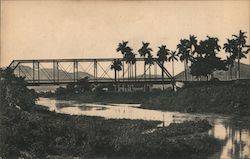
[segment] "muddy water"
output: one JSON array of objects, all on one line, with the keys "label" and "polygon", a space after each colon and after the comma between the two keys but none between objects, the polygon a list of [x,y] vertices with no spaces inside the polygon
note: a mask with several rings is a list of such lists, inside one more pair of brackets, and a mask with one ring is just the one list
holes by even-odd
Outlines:
[{"label": "muddy water", "polygon": [[74,115],[82,115],[103,117],[107,119],[138,119],[147,120],[162,121],[162,126],[167,126],[173,122],[179,123],[187,120],[206,119],[214,126],[210,131],[209,134],[224,141],[224,145],[222,149],[219,153],[213,155],[210,159],[246,159],[250,158],[250,127],[244,127],[240,124],[233,124],[232,119],[228,116],[205,114],[194,114],[164,111],[144,109],[140,108],[140,104],[96,104],[84,103],[80,104],[73,101],[56,100],[47,98],[39,98],[36,104],[42,105],[48,107],[52,111],[54,111],[58,113],[62,113]]}]

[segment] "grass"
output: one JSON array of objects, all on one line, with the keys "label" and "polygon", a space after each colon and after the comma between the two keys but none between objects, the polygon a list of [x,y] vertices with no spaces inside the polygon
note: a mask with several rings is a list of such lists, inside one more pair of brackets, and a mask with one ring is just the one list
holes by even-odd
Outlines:
[{"label": "grass", "polygon": [[[1,116],[1,130],[6,130],[1,132],[1,156],[9,158],[23,157],[26,158],[58,158],[62,157],[101,158],[105,157],[112,158],[120,157],[125,158],[164,158],[168,157],[175,158],[185,158],[188,156],[196,158],[202,158],[211,154],[219,149],[221,144],[218,140],[208,136],[206,133],[211,127],[207,121],[201,121],[185,122],[181,124],[170,124],[170,127],[156,129],[153,133],[142,133],[148,130],[153,129],[160,123],[156,121],[128,120],[104,120],[104,118],[83,116],[74,116],[63,114],[59,114],[36,107],[29,111],[23,111],[18,109],[10,110]],[[9,117],[14,114],[16,116]]]}]

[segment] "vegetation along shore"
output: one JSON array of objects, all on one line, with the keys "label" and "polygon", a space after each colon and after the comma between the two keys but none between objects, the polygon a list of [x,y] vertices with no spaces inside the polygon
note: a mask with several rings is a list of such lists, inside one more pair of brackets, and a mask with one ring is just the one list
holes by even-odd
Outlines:
[{"label": "vegetation along shore", "polygon": [[77,87],[72,90],[71,87],[62,88],[58,88],[54,93],[50,92],[44,93],[40,93],[41,96],[46,97],[52,97],[57,99],[61,99],[74,100],[80,103],[88,102],[99,103],[137,103],[142,104],[141,106],[142,108],[163,110],[184,112],[195,113],[214,113],[235,115],[246,116],[250,116],[250,83],[245,81],[235,81],[227,83],[222,83],[218,81],[216,82],[209,82],[192,84],[188,84],[174,92],[171,90],[167,90],[163,91],[157,90],[149,92],[138,91],[136,92],[106,92],[99,88],[95,91],[88,91],[81,93],[75,93],[74,89],[77,89]]}]

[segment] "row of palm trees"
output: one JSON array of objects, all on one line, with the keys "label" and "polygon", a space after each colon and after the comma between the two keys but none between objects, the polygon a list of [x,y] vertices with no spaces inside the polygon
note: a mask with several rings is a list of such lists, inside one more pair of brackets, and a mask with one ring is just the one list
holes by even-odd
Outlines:
[{"label": "row of palm trees", "polygon": [[[246,44],[246,32],[243,32],[240,30],[238,35],[233,35],[233,38],[227,40],[223,48],[228,55],[226,60],[220,60],[217,55],[221,48],[219,44],[218,45],[219,39],[215,37],[206,36],[208,37],[204,40],[200,40],[198,43],[197,36],[191,35],[186,39],[181,39],[175,51],[171,51],[164,45],[159,46],[158,48],[156,60],[163,65],[168,61],[172,63],[172,76],[174,76],[174,62],[179,60],[184,63],[184,76],[185,80],[188,80],[188,73],[198,76],[202,76],[206,74],[212,74],[214,70],[222,69],[222,66],[214,67],[209,66],[209,71],[205,73],[202,70],[196,69],[201,72],[195,72],[196,68],[195,70],[188,70],[196,67],[195,66],[202,68],[202,65],[208,61],[211,62],[208,64],[212,65],[225,64],[230,71],[231,72],[237,61],[238,63],[237,78],[240,78],[240,61],[242,58],[246,58],[246,54],[250,51],[250,46]],[[117,52],[121,52],[125,61],[128,65],[128,76],[130,79],[133,75],[133,68],[136,67],[136,54],[134,53],[132,48],[128,46],[128,41],[122,41],[118,46],[116,50]],[[148,64],[149,75],[151,78],[151,65],[153,65],[155,61],[152,54],[153,50],[149,47],[150,43],[146,42],[142,42],[142,47],[138,51],[139,55],[145,59],[144,66],[144,78],[146,78],[146,67]],[[111,68],[115,73],[115,80],[117,80],[117,72],[124,70],[124,64],[118,59],[113,61]],[[164,78],[164,73],[162,69],[162,78]],[[231,77],[232,79],[232,73],[230,73]],[[191,66],[195,63],[194,67]]]},{"label": "row of palm trees", "polygon": [[223,49],[225,49],[225,52],[230,54],[229,55],[228,57],[227,55],[227,59],[230,73],[231,79],[232,77],[232,68],[235,66],[236,60],[237,62],[238,67],[237,72],[237,78],[240,78],[240,61],[242,58],[246,58],[246,53],[247,55],[250,50],[250,46],[246,44],[246,38],[247,40],[246,32],[244,32],[240,30],[238,35],[231,35],[234,36],[230,39],[227,39],[227,43],[225,43]]},{"label": "row of palm trees", "polygon": [[[134,65],[136,61],[135,52],[134,54],[133,49],[128,46],[128,41],[122,41],[122,42],[118,44],[117,52],[121,52],[121,53],[123,56],[124,60],[128,66],[128,79],[132,78],[133,76],[136,72],[135,71],[133,72],[135,66],[137,65]],[[139,55],[144,58],[145,58],[144,65],[144,78],[146,78],[147,69],[148,71],[149,69],[149,78],[151,78],[151,67],[154,63],[155,61],[152,54],[153,49],[149,47],[150,43],[146,42],[142,42],[142,46],[138,51]],[[166,61],[172,61],[173,65],[174,66],[174,61],[177,60],[177,56],[176,52],[171,52],[168,48],[167,50],[166,45],[161,45],[163,46],[160,46],[158,51],[157,54],[157,61],[159,61],[163,66]],[[119,59],[115,59],[112,64],[111,67],[111,69],[113,69],[115,73],[115,80],[117,80],[117,74],[119,74],[119,71],[123,70],[124,72],[124,64]],[[164,78],[164,72],[162,69],[162,78]],[[173,68],[173,74],[174,72],[174,67]],[[148,69],[145,68],[148,66]]]}]

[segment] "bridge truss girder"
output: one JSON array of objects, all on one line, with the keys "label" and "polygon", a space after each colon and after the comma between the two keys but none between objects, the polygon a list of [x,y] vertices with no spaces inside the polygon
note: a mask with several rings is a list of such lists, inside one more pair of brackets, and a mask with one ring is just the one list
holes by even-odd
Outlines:
[{"label": "bridge truss girder", "polygon": [[[147,84],[159,84],[174,83],[174,79],[166,68],[162,63],[158,62],[156,58],[153,59],[153,64],[144,66],[145,62],[145,58],[136,58],[136,62],[133,64],[126,63],[125,59],[121,58],[103,58],[101,59],[51,59],[29,60],[13,60],[9,67],[13,69],[15,74],[18,76],[23,76],[27,82],[27,85],[33,86],[42,85],[57,85],[61,84],[74,83],[83,78],[87,76],[89,77],[89,82],[98,84],[99,83],[128,84],[136,83]],[[111,70],[111,65],[113,61],[118,59],[122,61],[123,66],[121,71],[118,71],[118,77],[117,80],[114,76],[113,70]],[[158,70],[162,71],[164,75],[161,78],[157,72]],[[151,70],[153,67],[153,74],[151,74]]]}]

